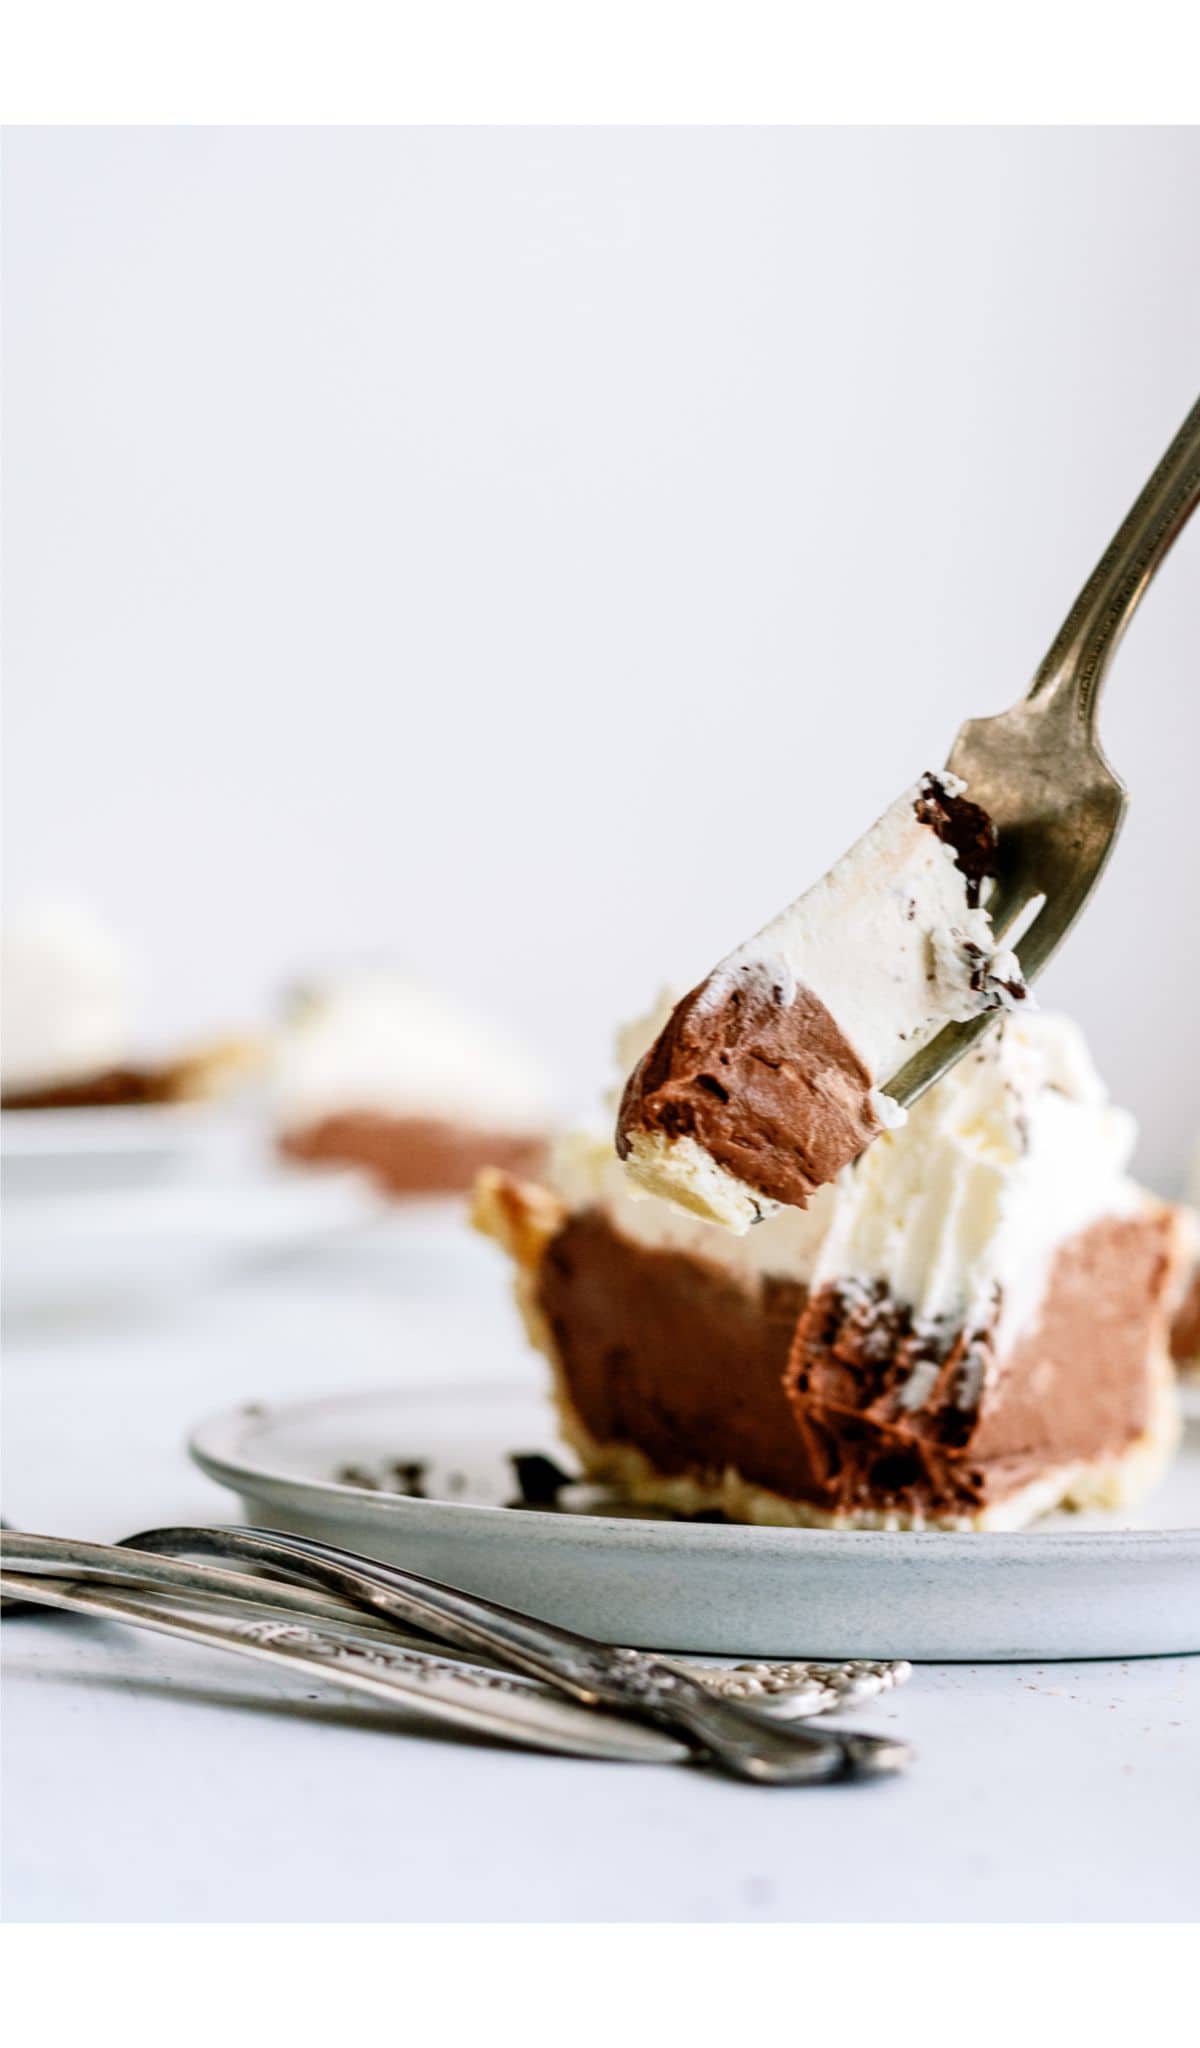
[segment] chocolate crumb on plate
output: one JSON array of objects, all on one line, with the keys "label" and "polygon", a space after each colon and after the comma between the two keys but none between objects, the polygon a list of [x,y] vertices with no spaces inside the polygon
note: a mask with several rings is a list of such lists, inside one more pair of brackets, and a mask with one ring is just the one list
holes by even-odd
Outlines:
[{"label": "chocolate crumb on plate", "polygon": [[427,1461],[419,1459],[404,1460],[392,1460],[388,1468],[392,1483],[392,1490],[414,1498],[422,1499],[427,1497],[424,1482],[428,1466]]},{"label": "chocolate crumb on plate", "polygon": [[517,1499],[506,1504],[513,1507],[557,1508],[562,1490],[577,1483],[576,1479],[566,1472],[550,1457],[542,1453],[510,1453],[509,1458],[519,1490]]},{"label": "chocolate crumb on plate", "polygon": [[337,1468],[334,1475],[336,1483],[364,1490],[381,1490],[378,1479],[362,1466],[354,1463],[347,1463]]}]

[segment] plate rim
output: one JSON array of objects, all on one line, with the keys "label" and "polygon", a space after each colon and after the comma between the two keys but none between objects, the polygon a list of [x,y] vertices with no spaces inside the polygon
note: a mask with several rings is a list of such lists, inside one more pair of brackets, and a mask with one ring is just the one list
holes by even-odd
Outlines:
[{"label": "plate rim", "polygon": [[368,1402],[443,1399],[448,1396],[529,1397],[533,1390],[513,1379],[353,1389],[282,1402],[250,1399],[208,1413],[189,1428],[185,1441],[189,1457],[208,1477],[245,1499],[248,1495],[283,1497],[353,1507],[355,1514],[373,1518],[460,1520],[466,1529],[478,1518],[499,1517],[532,1534],[587,1543],[589,1536],[658,1547],[678,1547],[681,1540],[700,1552],[731,1555],[749,1546],[775,1555],[784,1550],[863,1560],[912,1553],[949,1562],[969,1557],[992,1564],[1027,1564],[1082,1551],[1099,1558],[1112,1552],[1166,1553],[1174,1560],[1200,1558],[1200,1525],[1159,1529],[1040,1529],[1036,1526],[1014,1531],[830,1529],[761,1524],[662,1521],[651,1517],[559,1514],[527,1507],[516,1517],[504,1506],[480,1502],[418,1498],[326,1480],[308,1479],[249,1461],[234,1445],[247,1426],[297,1419]]}]

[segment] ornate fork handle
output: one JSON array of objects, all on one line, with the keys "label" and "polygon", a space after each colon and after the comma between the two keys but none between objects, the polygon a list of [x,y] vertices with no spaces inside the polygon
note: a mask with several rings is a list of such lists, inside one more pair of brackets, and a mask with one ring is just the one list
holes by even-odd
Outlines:
[{"label": "ornate fork handle", "polygon": [[[434,1638],[398,1628],[393,1618],[366,1610],[336,1595],[242,1570],[232,1570],[170,1553],[9,1532],[1,1542],[6,1566],[17,1571],[46,1570],[54,1575],[185,1599],[207,1610],[278,1622],[290,1615],[337,1626],[344,1636],[350,1623],[359,1640],[384,1641],[414,1653],[429,1653]],[[840,1664],[790,1660],[760,1660],[726,1667],[672,1657],[665,1660],[720,1696],[792,1719],[816,1715],[849,1703],[859,1703],[909,1679],[912,1667],[903,1661],[854,1660]]]},{"label": "ornate fork handle", "polygon": [[599,1703],[632,1708],[663,1728],[683,1730],[731,1774],[762,1784],[813,1782],[831,1778],[884,1776],[903,1769],[911,1760],[911,1748],[901,1740],[845,1730],[781,1724],[777,1730],[766,1725],[764,1716],[706,1685],[670,1662],[632,1649],[609,1649],[594,1657],[581,1657],[574,1673],[565,1667],[563,1674],[578,1697],[592,1697]]},{"label": "ornate fork handle", "polygon": [[667,1661],[636,1650],[618,1649],[411,1572],[304,1538],[259,1529],[177,1529],[144,1532],[128,1540],[132,1548],[242,1558],[432,1633],[471,1652],[483,1652],[584,1704],[615,1707],[662,1728],[683,1733],[725,1770],[758,1783],[799,1784],[839,1777],[876,1775],[903,1769],[912,1758],[908,1746],[893,1739],[798,1725],[779,1725],[735,1700],[722,1697]]},{"label": "ornate fork handle", "polygon": [[907,1682],[913,1667],[905,1660],[853,1660],[836,1665],[808,1661],[768,1660],[722,1668],[707,1667],[672,1657],[666,1660],[721,1696],[790,1718],[822,1714],[849,1703],[859,1703]]},{"label": "ornate fork handle", "polygon": [[[164,1597],[196,1601],[195,1566],[180,1574],[179,1556],[241,1559],[387,1620],[415,1626],[535,1679],[583,1710],[613,1709],[668,1736],[738,1777],[760,1784],[799,1784],[896,1771],[910,1761],[907,1746],[889,1738],[782,1723],[728,1697],[681,1666],[639,1651],[611,1647],[427,1578],[304,1538],[282,1538],[268,1531],[194,1528],[148,1531],[116,1549],[35,1536],[5,1536],[6,1589],[47,1604],[100,1613],[275,1660],[324,1659],[331,1674],[365,1689],[428,1683],[432,1659],[398,1670],[398,1649],[372,1641],[348,1642],[343,1624],[340,1645],[314,1651],[308,1619],[163,1615]],[[142,1574],[155,1585],[149,1601],[123,1588],[103,1594],[68,1579],[75,1558],[93,1575]],[[563,1702],[521,1687],[520,1716],[563,1715]],[[469,1699],[464,1717],[461,1692],[449,1702],[448,1717],[480,1719],[478,1698]],[[570,1729],[542,1746],[587,1749],[583,1737]],[[170,1585],[153,1569],[164,1553],[173,1559]],[[440,1705],[456,1678],[442,1669]],[[39,1568],[56,1573],[54,1584],[35,1575]],[[26,1565],[26,1574],[13,1575],[12,1561]],[[248,1594],[263,1599],[261,1579]]]},{"label": "ornate fork handle", "polygon": [[125,1624],[291,1670],[454,1727],[549,1752],[625,1762],[674,1763],[690,1761],[693,1751],[675,1736],[559,1699],[513,1676],[452,1665],[448,1661],[369,1639],[350,1640],[290,1619],[245,1618],[181,1612],[159,1594],[144,1595],[35,1573],[19,1574],[6,1568],[0,1576],[0,1587],[27,1602]]}]

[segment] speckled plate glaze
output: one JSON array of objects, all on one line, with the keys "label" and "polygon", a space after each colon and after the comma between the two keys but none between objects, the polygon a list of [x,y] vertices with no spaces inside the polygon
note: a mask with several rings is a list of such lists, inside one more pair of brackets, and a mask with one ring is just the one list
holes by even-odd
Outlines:
[{"label": "speckled plate glaze", "polygon": [[[237,1494],[246,1519],[262,1526],[308,1534],[432,1575],[613,1642],[739,1656],[997,1661],[1136,1656],[1200,1651],[1200,1428],[1192,1422],[1169,1478],[1134,1518],[1060,1517],[1018,1534],[803,1531],[668,1520],[616,1509],[582,1488],[566,1511],[512,1510],[502,1504],[516,1492],[510,1454],[542,1451],[562,1462],[544,1404],[528,1391],[494,1385],[353,1395],[286,1406],[245,1405],[203,1421],[190,1438],[191,1455],[207,1474]],[[427,1498],[387,1489],[416,1482]]]}]

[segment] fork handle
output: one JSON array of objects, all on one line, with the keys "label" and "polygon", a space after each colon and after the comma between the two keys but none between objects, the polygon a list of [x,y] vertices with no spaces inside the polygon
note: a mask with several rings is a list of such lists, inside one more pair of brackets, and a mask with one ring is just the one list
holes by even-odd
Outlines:
[{"label": "fork handle", "polygon": [[1028,694],[1031,699],[1056,697],[1068,701],[1081,723],[1089,730],[1094,722],[1101,686],[1123,633],[1154,574],[1200,500],[1200,401],[1193,407],[1075,601],[1036,674]]},{"label": "fork handle", "polygon": [[171,1611],[150,1593],[129,1592],[4,1568],[0,1584],[23,1602],[121,1623],[185,1641],[224,1650],[419,1713],[423,1717],[537,1749],[617,1761],[671,1763],[691,1761],[696,1751],[671,1735],[589,1707],[572,1706],[502,1674],[461,1668],[429,1653],[412,1653],[393,1644],[280,1617]]},{"label": "fork handle", "polygon": [[587,1706],[612,1707],[687,1736],[725,1770],[760,1783],[810,1783],[838,1777],[881,1775],[904,1768],[910,1758],[907,1746],[886,1738],[773,1721],[704,1688],[679,1669],[638,1650],[610,1646],[396,1566],[302,1536],[261,1530],[204,1527],[149,1530],[127,1540],[135,1550],[244,1558],[429,1631],[471,1653],[483,1652]]}]

